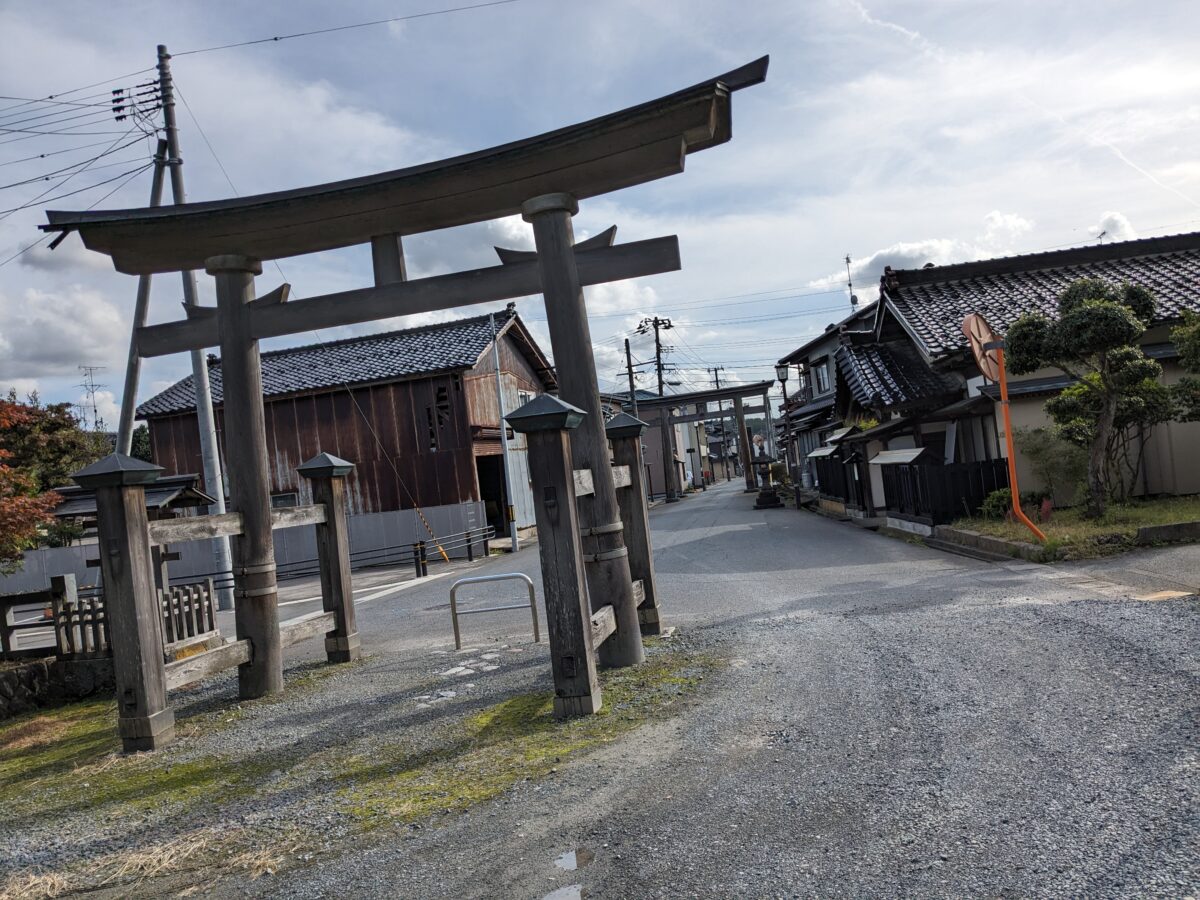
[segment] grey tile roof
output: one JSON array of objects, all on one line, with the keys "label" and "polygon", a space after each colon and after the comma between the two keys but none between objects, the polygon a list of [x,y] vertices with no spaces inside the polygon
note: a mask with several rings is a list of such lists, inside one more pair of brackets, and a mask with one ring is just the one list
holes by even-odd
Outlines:
[{"label": "grey tile roof", "polygon": [[1130,241],[968,263],[912,270],[886,271],[881,281],[881,295],[931,359],[969,347],[961,332],[962,319],[970,312],[979,312],[1002,334],[1022,313],[1038,311],[1053,317],[1058,294],[1072,281],[1086,277],[1100,278],[1113,283],[1134,282],[1152,290],[1157,300],[1157,321],[1177,320],[1185,309],[1200,311],[1200,232],[1176,236]]},{"label": "grey tile roof", "polygon": [[[263,391],[265,397],[333,388],[348,384],[382,382],[435,372],[471,368],[491,343],[491,327],[488,316],[478,316],[429,326],[267,352],[261,355]],[[188,376],[140,405],[137,411],[138,418],[189,411],[195,408],[195,395],[192,377]],[[210,361],[209,373],[213,402],[219,405],[223,399],[221,364]],[[498,315],[496,324],[502,328],[504,320]]]},{"label": "grey tile roof", "polygon": [[908,340],[858,345],[844,344],[836,351],[836,359],[846,384],[856,401],[865,407],[904,408],[946,396],[958,391],[961,386],[955,378],[933,372]]}]

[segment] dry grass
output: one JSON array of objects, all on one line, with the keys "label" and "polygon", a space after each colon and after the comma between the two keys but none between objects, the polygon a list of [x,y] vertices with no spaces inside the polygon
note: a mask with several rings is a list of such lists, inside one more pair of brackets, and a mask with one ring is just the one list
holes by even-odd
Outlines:
[{"label": "dry grass", "polygon": [[[86,867],[53,872],[27,872],[12,876],[0,891],[0,900],[48,900],[68,893],[88,892],[103,888],[117,888],[123,893],[145,892],[154,879],[216,870],[216,876],[240,873],[255,879],[278,872],[287,860],[306,845],[299,831],[273,832],[268,836],[259,831],[246,828],[227,829],[208,827],[183,834],[172,839],[106,855],[90,861]],[[182,898],[200,891],[200,885],[191,885],[175,895]]]},{"label": "dry grass", "polygon": [[302,848],[303,842],[293,839],[269,846],[261,846],[238,853],[230,860],[230,864],[238,870],[247,873],[253,881],[265,875],[274,875],[286,861],[288,857]]},{"label": "dry grass", "polygon": [[12,876],[0,889],[0,900],[47,900],[58,897],[67,892],[70,886],[67,880],[58,873],[34,873],[30,872]]},{"label": "dry grass", "polygon": [[97,861],[95,868],[107,872],[106,877],[99,881],[100,885],[136,883],[159,875],[167,871],[178,872],[193,868],[187,863],[198,855],[203,855],[202,865],[211,861],[215,840],[219,835],[217,831],[209,830],[200,832],[192,832],[169,841],[131,850]]},{"label": "dry grass", "polygon": [[54,718],[40,715],[23,722],[10,730],[6,731],[0,739],[0,750],[10,751],[25,750],[49,744],[61,738],[69,729],[66,723]]}]

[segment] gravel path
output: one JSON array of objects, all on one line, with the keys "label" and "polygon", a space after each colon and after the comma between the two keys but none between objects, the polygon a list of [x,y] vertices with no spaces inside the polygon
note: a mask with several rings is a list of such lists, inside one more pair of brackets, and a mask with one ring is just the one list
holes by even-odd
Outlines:
[{"label": "gravel path", "polygon": [[[733,485],[651,513],[665,617],[681,628],[680,646],[729,661],[681,715],[649,725],[459,815],[438,817],[429,827],[380,833],[355,841],[312,790],[289,793],[285,770],[269,807],[240,810],[241,821],[276,829],[298,821],[329,828],[331,852],[267,878],[221,880],[207,886],[216,896],[361,897],[830,897],[897,896],[1182,897],[1200,893],[1199,605],[1195,599],[1137,603],[1127,597],[1176,586],[1106,567],[998,566],[947,555],[794,510],[761,511]],[[303,747],[307,753],[362,747],[378,729],[406,728],[415,743],[435,741],[440,726],[501,697],[546,686],[545,648],[529,646],[523,621],[471,619],[472,639],[505,660],[496,670],[471,675],[455,697],[423,707],[446,683],[446,580],[363,607],[359,619],[372,660],[335,678],[339,708],[326,709],[309,693],[263,708],[224,731],[196,740],[185,753]],[[535,550],[482,565],[483,570],[537,569]],[[1164,571],[1200,570],[1197,548],[1175,549]],[[52,823],[68,844],[90,822],[77,816]],[[198,707],[219,702],[229,688],[216,681],[193,698]],[[1136,567],[1153,574],[1153,550]]]}]

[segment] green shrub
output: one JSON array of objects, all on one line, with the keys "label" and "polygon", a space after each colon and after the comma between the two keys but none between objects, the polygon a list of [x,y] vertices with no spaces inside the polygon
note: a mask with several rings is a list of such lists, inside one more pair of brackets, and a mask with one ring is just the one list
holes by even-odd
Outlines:
[{"label": "green shrub", "polygon": [[1012,506],[1012,496],[1010,488],[1002,488],[990,493],[982,503],[980,512],[983,518],[988,519],[1001,520],[1005,518]]}]

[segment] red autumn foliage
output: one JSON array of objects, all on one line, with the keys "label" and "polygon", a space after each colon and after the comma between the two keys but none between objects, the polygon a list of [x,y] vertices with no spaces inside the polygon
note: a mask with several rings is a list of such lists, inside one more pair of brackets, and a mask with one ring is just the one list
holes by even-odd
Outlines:
[{"label": "red autumn foliage", "polygon": [[[37,480],[32,474],[5,464],[12,454],[0,447],[0,573],[7,573],[19,569],[24,550],[36,545],[40,528],[53,521],[52,511],[62,498],[54,492],[38,493]],[[0,398],[0,432],[28,422],[31,414],[26,405]]]}]

